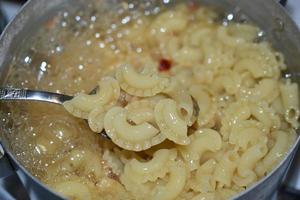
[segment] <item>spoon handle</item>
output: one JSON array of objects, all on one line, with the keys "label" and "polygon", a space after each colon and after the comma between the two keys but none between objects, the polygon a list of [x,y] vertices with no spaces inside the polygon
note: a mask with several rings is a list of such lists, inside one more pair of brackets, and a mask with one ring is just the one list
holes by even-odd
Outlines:
[{"label": "spoon handle", "polygon": [[43,91],[31,90],[24,89],[10,88],[0,88],[0,101],[17,100],[39,101],[57,104],[61,104],[66,101],[71,99],[74,97],[66,95],[55,93]]}]

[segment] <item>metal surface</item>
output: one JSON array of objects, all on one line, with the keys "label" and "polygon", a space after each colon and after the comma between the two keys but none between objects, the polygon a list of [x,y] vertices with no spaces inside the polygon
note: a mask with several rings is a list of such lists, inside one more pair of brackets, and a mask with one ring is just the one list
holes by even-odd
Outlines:
[{"label": "metal surface", "polygon": [[282,6],[286,6],[287,2],[287,0],[280,0],[279,2]]},{"label": "metal surface", "polygon": [[0,191],[0,199],[6,200],[15,199],[19,199],[28,200],[30,199],[28,195],[27,191],[21,182],[19,177],[16,173],[14,168],[12,166],[9,159],[7,158],[5,154],[2,154],[2,156],[0,159],[0,186],[1,184]]},{"label": "metal surface", "polygon": [[[290,73],[300,73],[300,69],[298,65],[300,62],[300,35],[297,28],[294,23],[280,6],[273,0],[251,0],[232,0],[228,1],[210,0],[202,0],[201,2],[219,7],[223,9],[228,13],[234,12],[237,17],[242,16],[239,11],[240,10],[248,16],[250,20],[254,22],[264,30],[269,39],[276,49],[284,53]],[[5,83],[8,69],[7,65],[11,60],[18,46],[20,40],[26,37],[37,25],[39,20],[43,19],[47,13],[50,13],[59,6],[70,1],[66,0],[31,0],[23,10],[10,25],[0,39],[0,80],[1,84]],[[233,199],[270,199],[270,197],[278,187],[281,182],[284,175],[287,170],[291,160],[296,152],[299,141],[298,136],[296,143],[290,150],[287,157],[266,177],[261,180]],[[9,151],[9,149],[5,148],[6,154],[16,170],[18,175],[24,184],[29,194],[31,199],[62,199],[46,187],[24,169]],[[103,0],[103,2],[112,4],[118,1],[113,1]],[[73,6],[81,1],[79,0],[68,4]],[[300,83],[300,79],[295,78],[296,82]],[[5,147],[9,147],[5,143]],[[237,10],[236,6],[240,7]],[[37,12],[42,10],[43,12]]]},{"label": "metal surface", "polygon": [[296,195],[300,198],[300,155],[300,148],[299,148],[294,159],[286,176],[283,183],[283,190],[291,194]]},{"label": "metal surface", "polygon": [[7,21],[3,13],[2,7],[1,6],[1,2],[0,5],[0,33],[1,33],[6,25]]},{"label": "metal surface", "polygon": [[30,199],[28,195],[27,191],[20,180],[20,179],[16,173],[14,168],[11,164],[9,159],[6,156],[3,148],[0,142],[0,187],[0,199],[7,200],[21,199],[28,200]]},{"label": "metal surface", "polygon": [[0,88],[0,101],[8,100],[10,101],[14,100],[37,101],[45,102],[57,104],[62,104],[66,101],[71,99],[74,97],[66,95],[55,93],[43,91],[29,90],[25,89],[7,88]]}]

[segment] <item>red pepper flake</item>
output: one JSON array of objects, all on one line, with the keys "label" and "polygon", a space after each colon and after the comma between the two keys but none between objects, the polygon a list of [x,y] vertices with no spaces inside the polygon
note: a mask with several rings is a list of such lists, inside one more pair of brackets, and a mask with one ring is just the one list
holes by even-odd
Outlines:
[{"label": "red pepper flake", "polygon": [[197,10],[199,8],[199,4],[194,1],[189,1],[187,4],[188,10],[192,12]]},{"label": "red pepper flake", "polygon": [[172,66],[172,61],[171,61],[167,59],[164,59],[164,58],[160,60],[158,70],[161,72],[170,70],[170,69]]}]

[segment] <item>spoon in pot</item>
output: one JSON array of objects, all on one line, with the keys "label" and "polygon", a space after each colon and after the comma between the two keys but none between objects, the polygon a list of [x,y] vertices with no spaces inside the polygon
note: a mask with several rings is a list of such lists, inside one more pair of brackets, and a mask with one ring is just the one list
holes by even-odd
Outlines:
[{"label": "spoon in pot", "polygon": [[[0,88],[0,101],[25,100],[23,101],[37,101],[51,103],[61,105],[66,101],[70,100],[74,97],[68,95],[50,92],[26,89],[8,88]],[[110,139],[109,137],[104,130],[99,134],[108,139]],[[94,94],[97,92],[98,88],[99,87],[95,87],[89,94]]]},{"label": "spoon in pot", "polygon": [[[62,105],[65,101],[71,100],[71,99],[75,97],[68,95],[50,92],[26,89],[8,88],[0,88],[0,101],[22,100],[29,101],[37,101],[50,103]],[[193,106],[195,111],[193,116],[197,117],[199,114],[199,109],[198,105],[195,100],[192,96]],[[100,134],[104,137],[108,139],[110,139],[108,135],[106,133],[104,129]],[[96,87],[88,94],[96,94],[98,87]]]}]

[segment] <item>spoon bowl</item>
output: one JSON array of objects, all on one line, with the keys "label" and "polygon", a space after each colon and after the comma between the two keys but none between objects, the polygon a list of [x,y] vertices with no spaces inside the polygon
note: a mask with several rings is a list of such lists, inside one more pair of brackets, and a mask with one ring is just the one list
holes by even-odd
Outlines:
[{"label": "spoon bowl", "polygon": [[[66,101],[68,101],[74,98],[74,96],[70,96],[68,95],[50,92],[44,91],[26,89],[12,88],[0,88],[0,101],[29,101],[37,101],[51,103],[61,105]],[[110,139],[109,137],[104,130],[99,134],[105,138]],[[97,92],[98,88],[99,87],[95,87],[89,94],[94,94]]]}]

